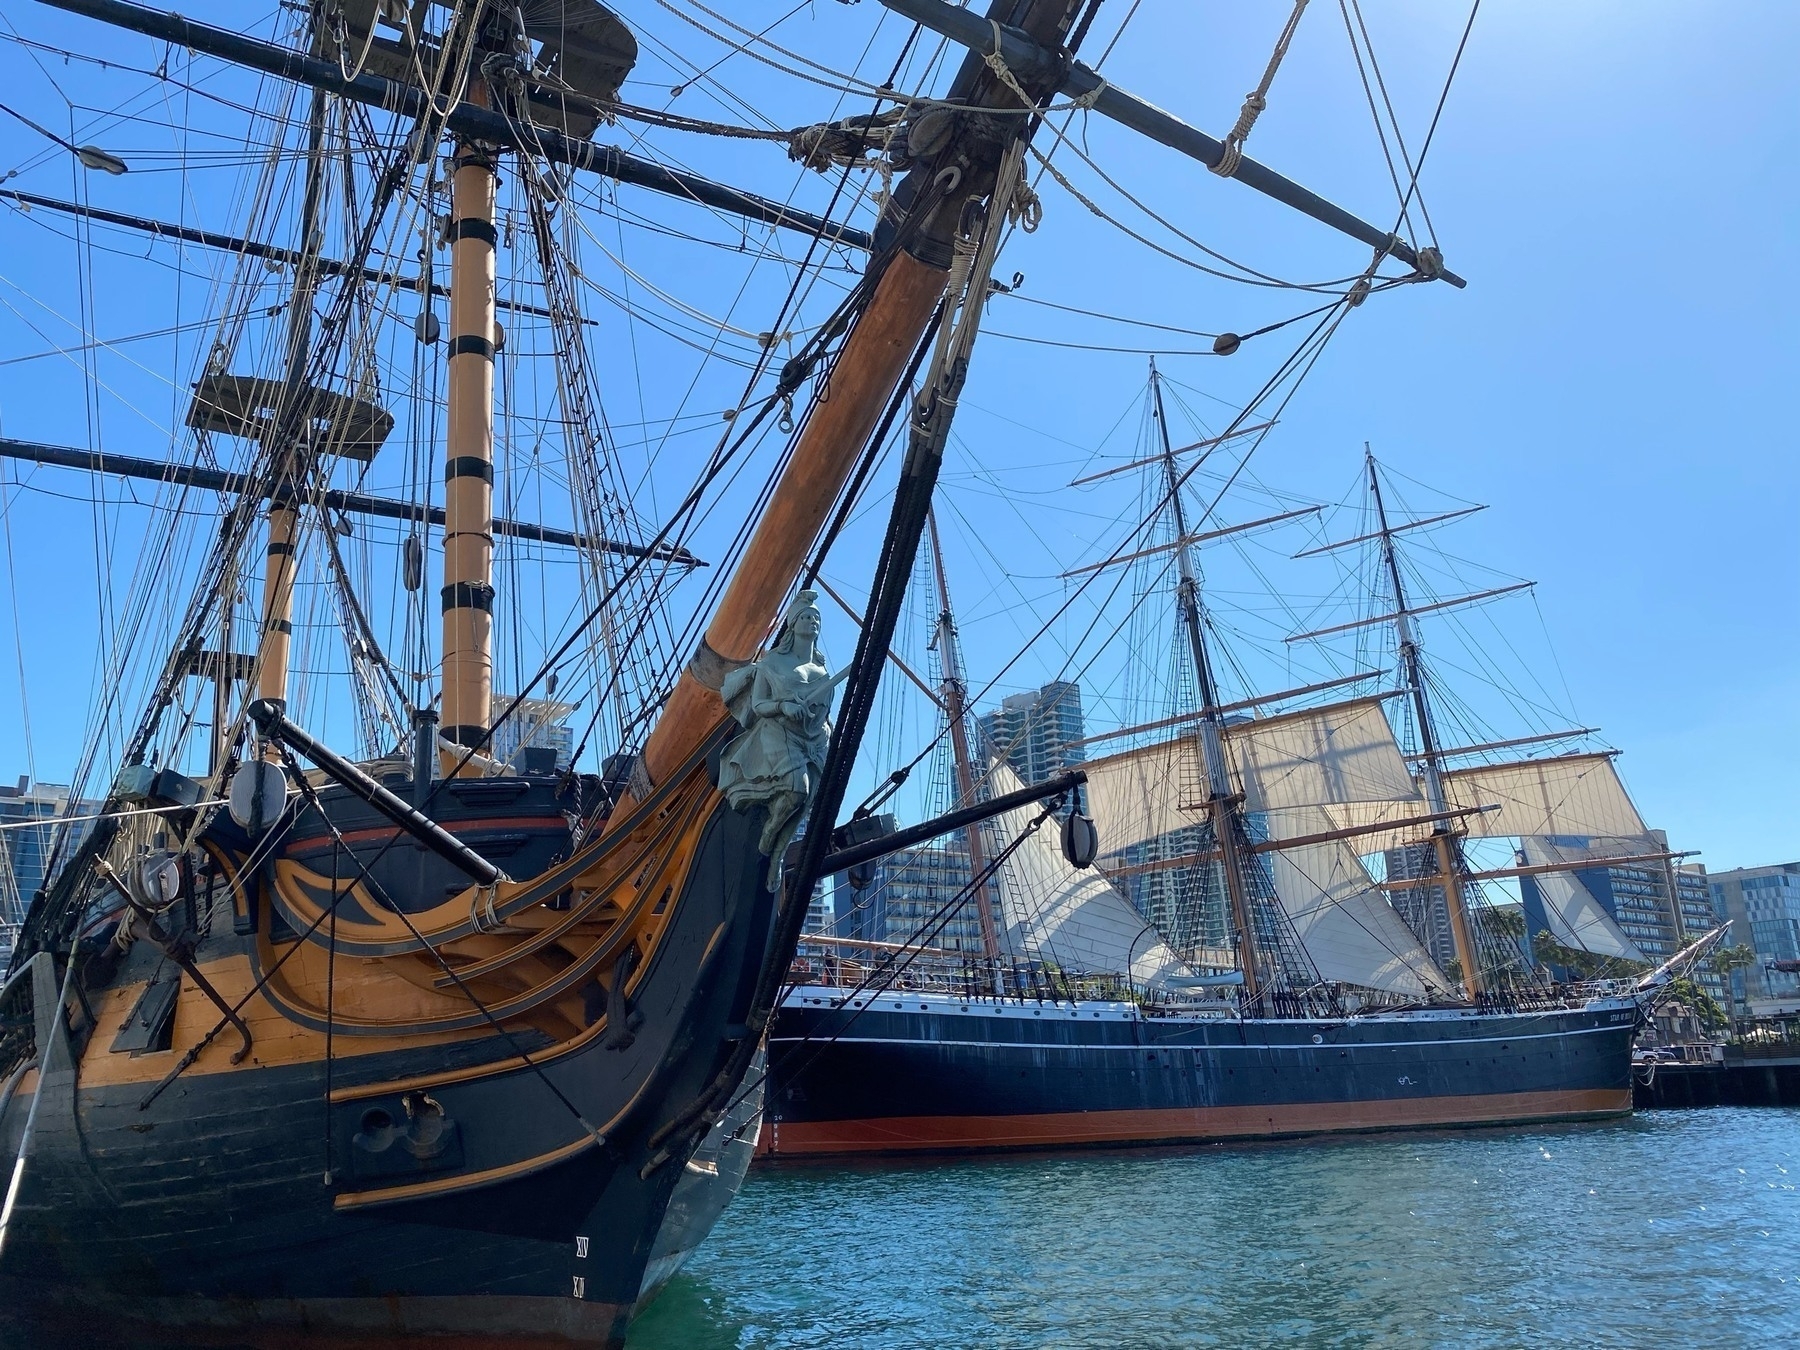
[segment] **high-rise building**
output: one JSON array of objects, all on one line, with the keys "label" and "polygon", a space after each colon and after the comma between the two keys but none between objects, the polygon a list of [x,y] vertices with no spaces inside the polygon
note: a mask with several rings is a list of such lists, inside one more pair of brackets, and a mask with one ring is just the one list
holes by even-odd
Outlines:
[{"label": "high-rise building", "polygon": [[[1659,965],[1721,923],[1703,865],[1675,867],[1660,861],[1636,863],[1604,864],[1573,869],[1567,874],[1592,897],[1651,965]],[[1549,926],[1544,915],[1544,893],[1533,875],[1520,877],[1520,890],[1528,928],[1533,934]],[[1704,964],[1692,973],[1697,981],[1715,1000],[1725,1001],[1725,982]],[[1590,847],[1591,840],[1558,838],[1549,841],[1566,855]],[[1668,850],[1666,833],[1651,830],[1648,842],[1658,850]]]},{"label": "high-rise building", "polygon": [[1103,859],[1103,869],[1146,922],[1154,926],[1164,941],[1185,959],[1200,965],[1233,964],[1230,907],[1221,863],[1185,861],[1214,851],[1211,822],[1201,822],[1167,834],[1138,842]]},{"label": "high-rise building", "polygon": [[803,925],[803,934],[829,934],[835,922],[835,915],[831,894],[824,878],[820,878],[815,884]]},{"label": "high-rise building", "polygon": [[879,861],[870,866],[867,885],[854,885],[849,872],[836,873],[832,878],[833,935],[842,940],[874,942],[886,941],[885,887],[875,886],[875,877],[881,866]]},{"label": "high-rise building", "polygon": [[1661,964],[1677,951],[1675,930],[1662,869],[1658,864],[1644,865],[1619,865],[1579,869],[1571,873],[1610,914],[1618,926],[1652,965]]},{"label": "high-rise building", "polygon": [[922,945],[980,956],[983,950],[979,912],[972,900],[965,900],[948,913],[944,911],[968,888],[972,875],[966,842],[953,838],[890,855],[869,865],[864,886],[856,886],[848,873],[838,873],[833,880],[837,937],[862,941],[905,943],[922,940]]},{"label": "high-rise building", "polygon": [[0,831],[0,957],[8,954],[34,894],[51,879],[46,872],[54,858],[65,858],[82,842],[93,824],[90,820],[64,824],[57,817],[90,814],[90,803],[76,803],[77,809],[70,808],[70,789],[62,784],[32,783],[28,776],[21,776],[15,786],[0,786],[0,825],[11,827]]},{"label": "high-rise building", "polygon": [[1682,928],[1681,938],[1684,944],[1693,942],[1725,921],[1726,917],[1715,903],[1709,877],[1704,864],[1681,864],[1676,870],[1679,911]]},{"label": "high-rise building", "polygon": [[[573,714],[577,705],[544,699],[526,698],[494,730],[487,753],[492,758],[504,764],[514,763],[523,747],[553,751],[555,770],[568,769],[574,753],[574,729],[566,724],[566,719]],[[503,712],[512,707],[514,697],[496,693],[491,700],[496,711]],[[527,768],[521,761],[513,767]]]},{"label": "high-rise building", "polygon": [[1026,785],[1043,782],[1085,759],[1085,751],[1078,743],[1085,735],[1080,685],[1067,681],[1052,681],[1036,691],[1007,696],[998,708],[977,718],[979,751],[986,757],[1004,759]]},{"label": "high-rise building", "polygon": [[1800,976],[1769,969],[1769,962],[1800,960],[1800,861],[1711,873],[1710,882],[1715,904],[1733,924],[1729,940],[1734,944],[1749,944],[1756,952],[1757,962],[1741,973],[1747,998],[1790,1000],[1800,993]]},{"label": "high-rise building", "polygon": [[[1446,968],[1457,959],[1455,941],[1443,885],[1438,882],[1388,890],[1388,898],[1439,968]],[[1436,844],[1420,841],[1384,851],[1386,878],[1389,883],[1442,876],[1442,869]]]}]

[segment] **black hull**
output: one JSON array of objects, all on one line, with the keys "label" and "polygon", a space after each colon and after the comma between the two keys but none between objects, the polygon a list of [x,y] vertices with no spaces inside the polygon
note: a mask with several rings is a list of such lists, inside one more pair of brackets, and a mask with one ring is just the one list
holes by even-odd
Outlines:
[{"label": "black hull", "polygon": [[935,995],[886,994],[862,1007],[836,1007],[839,991],[801,987],[776,1012],[770,1043],[771,1076],[762,1154],[777,1157],[1144,1145],[1406,1128],[1467,1126],[1622,1115],[1631,1111],[1631,1042],[1638,1014],[1630,1000],[1596,1001],[1583,1008],[1524,1014],[1415,1013],[1328,1020],[1268,1020],[1141,1015],[1127,1004],[992,1004]]},{"label": "black hull", "polygon": [[709,1233],[740,1188],[752,1162],[761,1127],[766,1081],[766,1058],[759,1053],[751,1062],[742,1094],[733,1098],[731,1107],[684,1166],[684,1173],[671,1198],[647,1266],[637,1303],[641,1311],[678,1271]]},{"label": "black hull", "polygon": [[[34,1096],[42,1095],[0,1261],[0,1316],[28,1346],[115,1344],[127,1323],[132,1344],[604,1347],[621,1342],[671,1199],[699,1137],[683,1140],[666,1160],[650,1137],[704,1092],[728,1064],[768,942],[772,902],[755,842],[762,816],[717,808],[705,828],[684,888],[633,997],[642,1020],[628,1046],[597,1036],[559,1054],[533,1044],[540,1067],[523,1066],[508,1043],[491,1036],[337,1058],[328,1084],[323,1062],[279,1063],[280,1045],[261,1037],[251,1061],[231,1071],[190,1071],[143,1110],[146,1083],[93,1085],[66,1065],[26,1078],[0,1123],[7,1164],[16,1155]],[[486,1075],[454,1074],[430,1092],[456,1129],[455,1148],[421,1160],[360,1145],[372,1110],[403,1120],[401,1082],[491,1058]],[[558,1094],[605,1137],[590,1136]]]}]

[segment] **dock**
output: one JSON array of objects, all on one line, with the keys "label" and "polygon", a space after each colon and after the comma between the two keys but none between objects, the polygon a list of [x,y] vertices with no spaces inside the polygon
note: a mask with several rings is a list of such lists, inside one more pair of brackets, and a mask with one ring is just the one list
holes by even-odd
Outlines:
[{"label": "dock", "polygon": [[1638,1109],[1731,1106],[1800,1106],[1800,1042],[1785,1040],[1766,1044],[1732,1044],[1723,1047],[1720,1057],[1637,1065],[1634,1071],[1634,1104]]}]

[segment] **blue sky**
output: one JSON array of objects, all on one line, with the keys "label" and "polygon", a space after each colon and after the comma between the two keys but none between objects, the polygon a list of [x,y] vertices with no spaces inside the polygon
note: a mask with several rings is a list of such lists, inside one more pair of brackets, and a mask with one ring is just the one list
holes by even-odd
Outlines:
[{"label": "blue sky", "polygon": [[[1442,570],[1442,593],[1534,578],[1534,594],[1425,631],[1454,669],[1471,641],[1535,694],[1527,711],[1472,681],[1459,686],[1479,723],[1518,733],[1568,717],[1603,730],[1647,819],[1714,869],[1800,857],[1796,474],[1788,399],[1796,353],[1800,8],[1779,3],[1489,3],[1480,14],[1423,174],[1424,196],[1447,260],[1470,286],[1409,286],[1376,298],[1347,321],[1245,470],[1230,519],[1266,514],[1267,503],[1349,499],[1367,440],[1418,514],[1478,501],[1490,509],[1420,541],[1419,567]],[[1193,352],[1208,341],[999,299],[992,306],[945,475],[942,514],[972,675],[999,669],[1067,589],[1057,573],[1110,552],[1129,529],[1137,488],[1071,494],[1069,479],[1137,452],[1145,355],[1048,347],[998,335]],[[10,600],[0,626],[0,770],[67,778],[95,695],[97,561],[87,485],[70,474],[9,495]],[[225,113],[148,80],[0,40],[2,101],[53,127],[136,155],[125,179],[85,178],[14,122],[4,145],[10,187],[240,231],[236,165],[179,173],[175,150],[223,146],[153,125],[229,126]],[[1206,333],[1249,329],[1310,307],[1307,294],[1227,285],[1142,248],[1046,181],[1044,227],[1011,242],[998,270],[1034,299]],[[1247,151],[1371,220],[1395,208],[1336,5],[1311,5]],[[1084,142],[1109,175],[1208,245],[1283,278],[1327,278],[1358,272],[1365,250],[1096,119]],[[82,369],[68,360],[0,364],[0,433],[163,454],[202,334],[182,333],[97,358],[106,389],[85,408]],[[1230,125],[1289,7],[1145,1],[1105,67],[1110,78],[1215,133]],[[1344,578],[1286,557],[1354,520],[1350,513],[1207,556],[1221,627],[1243,637],[1246,685],[1345,667],[1292,654],[1277,631],[1346,597]],[[669,50],[716,67],[711,78],[786,127],[833,115],[833,94],[726,51],[653,4],[619,6],[647,37],[630,98],[705,117],[744,117],[704,81],[672,100]],[[8,210],[0,213],[0,362],[69,341],[82,309],[77,252],[65,238]],[[742,381],[603,314],[599,342],[614,425],[730,405]],[[204,318],[212,279],[198,262],[176,277],[159,247],[113,234],[92,258],[91,329],[105,337]],[[1458,5],[1365,1],[1363,9],[1408,143],[1420,143],[1468,10]],[[780,280],[721,252],[616,231],[638,274],[696,307],[758,332],[772,311]],[[872,1],[740,5],[732,14],[826,64],[883,78],[902,32]],[[1221,426],[1288,352],[1288,329],[1228,358],[1168,355],[1162,362],[1201,433]],[[821,206],[830,185],[787,164],[777,148],[655,137],[642,146],[761,191]],[[161,46],[35,5],[17,5],[0,31],[150,70]],[[1094,614],[1076,610],[998,682],[998,694],[1057,674]],[[1059,151],[1070,178],[1119,218],[1185,250]],[[857,591],[880,511],[865,517],[828,574]],[[145,526],[113,493],[121,572]],[[686,210],[622,188],[609,201],[674,223]],[[1116,667],[1093,691],[1099,716],[1130,711]],[[202,60],[189,73],[250,98],[255,84]],[[143,123],[106,122],[93,111],[139,93]],[[196,3],[183,11],[267,33],[230,5]],[[696,462],[682,454],[651,475],[660,501]],[[908,736],[898,702],[874,739],[900,750]],[[1107,39],[1129,5],[1108,0],[1095,41]],[[701,538],[719,557],[729,510]],[[1280,606],[1251,598],[1261,578],[1282,595]],[[30,747],[18,709],[21,670],[30,710]],[[154,645],[155,615],[133,636]]]}]

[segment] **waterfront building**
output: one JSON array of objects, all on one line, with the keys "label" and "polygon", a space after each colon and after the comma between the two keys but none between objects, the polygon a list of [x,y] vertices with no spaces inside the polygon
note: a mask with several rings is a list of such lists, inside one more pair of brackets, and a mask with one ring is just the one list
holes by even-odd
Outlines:
[{"label": "waterfront building", "polygon": [[[1675,869],[1684,943],[1694,941],[1726,921],[1727,917],[1716,903],[1705,864],[1682,864]],[[1703,962],[1694,972],[1695,981],[1724,1008],[1728,1008],[1732,1000],[1730,982],[1711,968],[1710,964]],[[1731,941],[1729,933],[1723,941]]]},{"label": "waterfront building", "polygon": [[831,877],[833,919],[832,934],[839,939],[858,941],[886,941],[885,889],[874,886],[875,873],[880,866],[879,861],[868,869],[865,884],[858,885],[849,872],[840,872]]},{"label": "waterfront building", "polygon": [[1692,942],[1727,920],[1726,916],[1715,902],[1709,876],[1704,864],[1680,864],[1676,870],[1680,910],[1684,941]]},{"label": "waterfront building", "polygon": [[1085,735],[1080,685],[1070,681],[1052,681],[1036,691],[1007,696],[998,708],[977,718],[979,752],[985,757],[1005,760],[1026,786],[1042,782],[1085,759],[1085,750],[1077,744]]},{"label": "waterfront building", "polygon": [[[1143,841],[1106,856],[1100,863],[1105,873],[1147,923],[1152,924],[1169,947],[1192,964],[1231,966],[1234,962],[1229,910],[1222,866],[1217,861],[1198,863],[1180,861],[1213,850],[1211,823],[1200,823]],[[1106,839],[1103,822],[1100,837]]]},{"label": "waterfront building", "polygon": [[802,927],[801,937],[796,949],[796,955],[803,958],[821,957],[833,954],[835,947],[808,940],[809,936],[835,937],[835,919],[834,890],[822,876],[815,884]]},{"label": "waterfront building", "polygon": [[[519,701],[517,708],[494,728],[487,754],[501,763],[543,771],[567,769],[572,761],[575,745],[574,729],[566,723],[578,705],[545,699],[527,698]],[[553,752],[553,762],[528,765],[518,754],[523,747]],[[495,693],[492,706],[498,713],[512,707],[513,696]]]},{"label": "waterfront building", "polygon": [[1712,873],[1710,879],[1715,904],[1733,924],[1729,942],[1749,945],[1756,951],[1757,961],[1741,973],[1744,995],[1751,1000],[1791,1000],[1800,993],[1800,976],[1767,968],[1774,961],[1800,961],[1800,861]]}]

